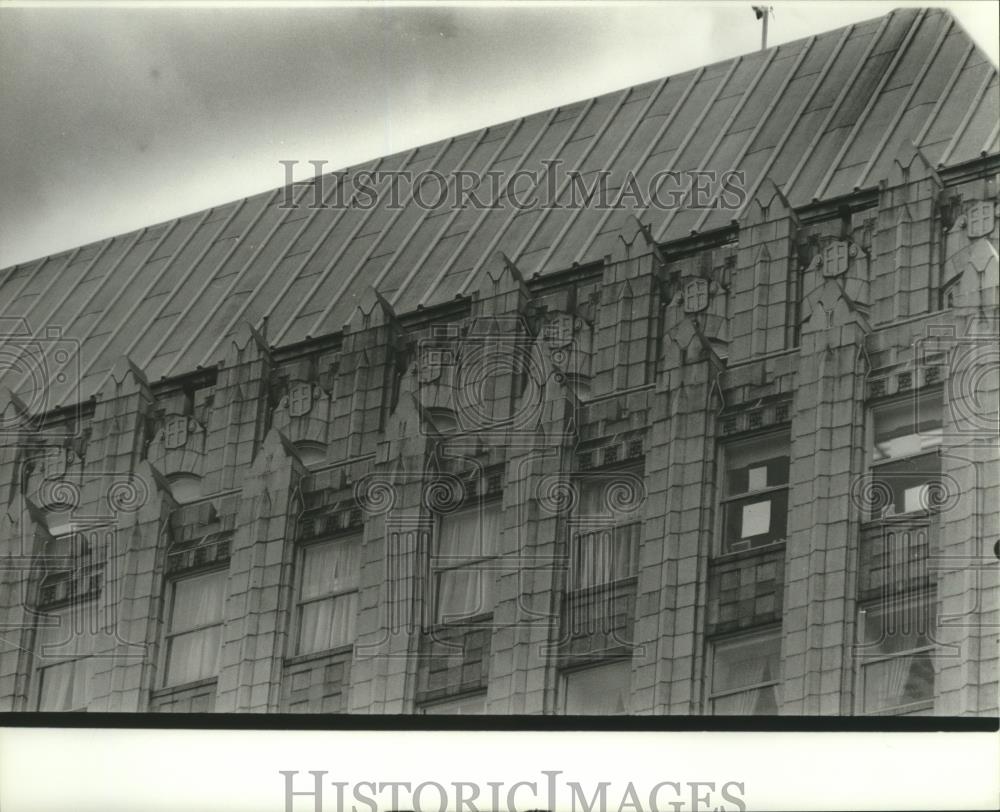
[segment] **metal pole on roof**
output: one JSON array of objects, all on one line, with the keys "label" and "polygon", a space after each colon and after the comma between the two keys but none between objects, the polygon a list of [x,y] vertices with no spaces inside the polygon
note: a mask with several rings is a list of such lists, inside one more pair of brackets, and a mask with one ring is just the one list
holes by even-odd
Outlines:
[{"label": "metal pole on roof", "polygon": [[752,6],[756,19],[762,20],[761,46],[761,50],[766,50],[767,46],[768,19],[773,13],[773,8],[769,6]]}]

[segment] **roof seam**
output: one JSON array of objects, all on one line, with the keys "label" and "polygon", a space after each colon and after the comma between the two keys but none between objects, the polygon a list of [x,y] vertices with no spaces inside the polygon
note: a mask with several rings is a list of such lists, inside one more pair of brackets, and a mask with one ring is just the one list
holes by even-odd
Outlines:
[{"label": "roof seam", "polygon": [[879,99],[886,84],[899,65],[920,26],[927,14],[927,9],[921,9],[910,26],[904,39],[896,49],[887,69],[883,72],[882,76],[864,108],[851,129],[812,196],[812,200],[820,200],[836,171],[840,168],[840,164]]},{"label": "roof seam", "polygon": [[[401,217],[407,206],[401,206],[393,213],[387,224],[378,230],[379,235],[369,246],[355,265],[354,269],[346,275],[344,282],[328,303],[316,320],[311,332],[315,335],[321,328],[323,323],[330,315],[335,307],[347,291],[351,287],[376,248],[387,233]],[[447,139],[434,157],[430,169],[435,170],[442,159],[454,142],[452,139]],[[416,199],[417,184],[411,184],[408,204]]]},{"label": "roof seam", "polygon": [[[243,280],[279,229],[285,222],[295,207],[284,210],[269,229],[266,235],[253,250],[250,256],[232,278],[222,300],[227,301],[235,289]],[[160,377],[167,377],[179,361],[192,346],[216,315],[216,311],[209,311],[195,330],[190,335],[179,351],[175,353],[173,359]],[[244,236],[248,237],[262,220],[265,211],[269,211],[278,189],[276,193],[268,198],[266,206],[257,217],[251,227],[247,229]],[[196,301],[192,300],[191,305],[174,323],[163,339],[172,334],[192,309]],[[216,338],[216,345],[227,336],[235,321],[234,319],[221,336]],[[237,310],[242,312],[250,302],[252,297],[248,294]],[[299,197],[293,199],[296,207],[310,189],[303,188]],[[155,358],[155,354],[150,357],[147,366]]]},{"label": "roof seam", "polygon": [[790,196],[795,183],[799,175],[818,144],[827,133],[827,129],[839,110],[856,80],[895,13],[893,10],[883,19],[879,27],[873,35],[862,57],[855,66],[849,78],[844,84],[836,99],[831,106],[821,126],[817,128],[817,135],[803,154],[789,177],[783,185],[783,190],[786,196]]},{"label": "roof seam", "polygon": [[[613,164],[641,126],[645,122],[650,111],[655,103],[659,101],[669,82],[669,77],[665,77],[660,82],[654,92],[651,93],[648,100],[633,123],[620,140],[608,160],[609,165]],[[569,231],[583,212],[584,206],[575,208],[551,243],[546,253],[539,261],[537,267],[540,271],[544,268],[555,253]]]},{"label": "roof seam", "polygon": [[[631,94],[631,89],[627,89],[621,93],[617,101],[605,118],[598,130],[592,134],[590,142],[578,159],[573,170],[578,172],[594,150],[612,122],[616,118]],[[541,214],[535,220],[528,232],[511,254],[516,262],[534,237],[551,214],[551,210],[540,208]],[[570,184],[570,177],[568,173],[556,193],[556,201]]]},{"label": "roof seam", "polygon": [[[289,331],[301,312],[308,304],[326,279],[327,272],[317,272],[315,281],[309,291],[299,302],[273,341],[277,345],[283,336]],[[350,207],[344,204],[339,210],[308,255],[301,263],[296,274],[296,278],[304,271],[307,265],[326,243],[336,227],[345,216]],[[387,158],[375,162],[371,171],[377,173]],[[341,251],[335,256],[339,257],[343,250],[342,244]],[[339,182],[335,189],[339,189],[341,184]],[[290,283],[288,289],[292,288]]]},{"label": "roof seam", "polygon": [[[742,148],[734,160],[729,171],[734,172],[742,161],[761,130],[770,117],[794,76],[816,41],[816,37],[812,37],[806,41],[799,54],[794,65],[785,78],[780,87],[746,140]],[[708,206],[703,212],[692,228],[692,233],[698,233],[713,210]],[[720,185],[709,201],[710,206],[721,195],[722,189]]]},{"label": "roof seam", "polygon": [[852,188],[860,190],[881,154],[903,117],[908,111],[913,98],[926,77],[953,25],[953,21],[949,15],[942,15],[943,23],[941,31],[920,71],[911,84],[910,88],[885,132],[873,152],[871,157],[858,176]]},{"label": "roof seam", "polygon": [[[481,269],[494,252],[502,236],[506,235],[515,218],[524,212],[514,209],[507,219],[505,223],[500,226],[479,258],[471,267],[469,273],[459,288],[458,295],[464,295],[477,277]],[[559,144],[554,155],[548,161],[557,160],[559,155],[578,130],[597,102],[597,97],[591,99],[583,106],[579,115],[570,129]],[[505,187],[505,193],[509,188],[509,182]]]},{"label": "roof seam", "polygon": [[[654,153],[655,149],[674,120],[687,101],[694,89],[699,83],[704,73],[704,68],[693,72],[691,80],[683,92],[679,100],[665,117],[660,127],[634,166],[632,175],[638,175],[649,159]],[[579,263],[596,238],[612,215],[612,211],[609,207],[604,213],[600,221],[574,258],[574,263]]]},{"label": "roof seam", "polygon": [[[428,245],[402,281],[390,300],[391,304],[394,308],[402,296],[403,291],[407,289],[439,242],[444,236],[458,217],[461,210],[457,206],[450,214],[445,222],[437,232],[433,240],[429,241]],[[500,144],[490,157],[485,166],[490,167],[494,165],[524,124],[525,118],[518,120],[503,139],[498,139]]]}]

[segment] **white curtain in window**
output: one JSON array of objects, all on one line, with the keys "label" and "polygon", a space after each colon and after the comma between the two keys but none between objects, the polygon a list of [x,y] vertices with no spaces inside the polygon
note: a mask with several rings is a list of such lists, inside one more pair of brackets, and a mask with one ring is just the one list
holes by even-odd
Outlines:
[{"label": "white curtain in window", "polygon": [[83,658],[39,669],[40,684],[38,710],[45,711],[68,711],[85,709],[90,695],[93,658]]},{"label": "white curtain in window", "polygon": [[307,546],[304,550],[303,556],[301,590],[301,599],[306,600],[334,593],[350,591],[358,588],[360,577],[360,555],[361,547],[359,538]]},{"label": "white curtain in window", "polygon": [[353,643],[355,635],[358,592],[351,592],[332,598],[314,601],[302,605],[300,619],[299,653],[304,654],[322,651]]},{"label": "white curtain in window", "polygon": [[219,571],[178,580],[174,585],[174,595],[170,627],[169,632],[175,633],[222,621],[227,572]]},{"label": "white curtain in window", "polygon": [[743,688],[748,690],[714,698],[712,703],[713,713],[743,715],[777,713],[777,704],[774,686],[750,687],[777,680],[780,640],[776,634],[765,636],[758,635],[716,644],[713,655],[712,692],[716,694]]},{"label": "white curtain in window", "polygon": [[565,688],[566,692],[565,709],[566,714],[597,715],[620,715],[629,713],[629,701],[631,677],[631,664],[628,660],[572,672],[566,675]]},{"label": "white curtain in window", "polygon": [[495,571],[480,565],[471,565],[464,567],[440,571],[438,575],[438,621],[446,622],[492,611],[494,607]]},{"label": "white curtain in window", "polygon": [[913,661],[913,655],[898,655],[888,660],[865,665],[865,711],[876,711],[898,706],[904,704],[908,701],[905,695],[906,686]]},{"label": "white curtain in window", "polygon": [[777,714],[777,705],[776,686],[771,685],[753,689],[747,691],[718,698],[713,701],[713,713],[721,715],[772,715]]},{"label": "white curtain in window", "polygon": [[222,635],[222,624],[192,632],[184,633],[172,638],[169,643],[167,676],[166,685],[177,685],[217,676]]},{"label": "white curtain in window", "polygon": [[46,612],[46,616],[38,620],[36,651],[40,666],[46,665],[46,661],[61,660],[69,657],[84,656],[94,653],[98,649],[100,621],[98,601],[90,600],[85,602],[75,603],[51,612]]},{"label": "white curtain in window", "polygon": [[[497,554],[500,530],[501,508],[497,502],[455,512],[442,517],[439,524],[437,555],[445,559],[475,559],[493,556]],[[438,566],[448,567],[458,563],[457,561],[442,560]]]},{"label": "white curtain in window", "polygon": [[571,588],[578,589],[601,585],[632,576],[636,571],[636,554],[638,543],[639,524],[632,523],[627,525],[611,529],[578,534],[573,545],[573,559],[572,566],[573,580]]}]

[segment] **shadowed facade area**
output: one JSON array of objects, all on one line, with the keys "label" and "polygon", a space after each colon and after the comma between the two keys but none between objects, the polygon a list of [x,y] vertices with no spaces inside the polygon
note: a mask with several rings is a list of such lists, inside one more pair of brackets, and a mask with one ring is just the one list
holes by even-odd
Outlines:
[{"label": "shadowed facade area", "polygon": [[[462,172],[499,179],[487,207],[425,207],[406,189],[399,207],[376,180],[374,206],[326,206],[346,181],[340,172],[0,271],[0,709],[182,712],[996,715],[998,688],[997,467],[1000,112],[997,71],[945,11],[908,10],[445,140],[347,170],[434,172],[456,185]],[[646,189],[667,172],[741,172],[743,195],[730,205],[682,206],[509,206],[528,172],[543,178],[552,161],[589,179],[606,170],[612,199],[631,177]]]}]

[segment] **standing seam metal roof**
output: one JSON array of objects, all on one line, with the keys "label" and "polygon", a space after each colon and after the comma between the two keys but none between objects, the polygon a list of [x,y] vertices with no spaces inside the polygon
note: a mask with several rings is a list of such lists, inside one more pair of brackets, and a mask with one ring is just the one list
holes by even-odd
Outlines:
[{"label": "standing seam metal roof", "polygon": [[[225,340],[241,318],[259,324],[267,318],[269,342],[281,347],[340,330],[366,287],[373,284],[401,314],[441,303],[476,290],[489,257],[502,248],[526,275],[547,274],[597,260],[607,254],[625,217],[632,212],[648,223],[661,243],[721,228],[740,215],[730,210],[569,208],[426,210],[408,199],[402,208],[390,209],[383,194],[374,209],[280,207],[283,190],[279,189],[0,271],[0,324],[25,323],[36,337],[54,325],[80,345],[81,398],[99,393],[117,359],[126,355],[154,381],[214,364],[221,359]],[[661,170],[744,170],[749,196],[769,176],[795,207],[877,185],[905,141],[912,140],[933,164],[948,167],[1000,151],[998,72],[946,11],[900,10],[879,18],[451,138],[354,167],[349,171],[397,169],[501,173],[501,201],[518,170],[542,170],[549,159],[584,174],[611,169],[613,191],[630,171],[644,187]],[[16,392],[28,383],[27,376],[13,368],[0,382]],[[52,380],[77,362],[47,358]],[[74,374],[49,405],[71,399]],[[337,184],[327,175],[323,188],[331,196]],[[312,187],[301,187],[297,198],[312,198]]]}]

